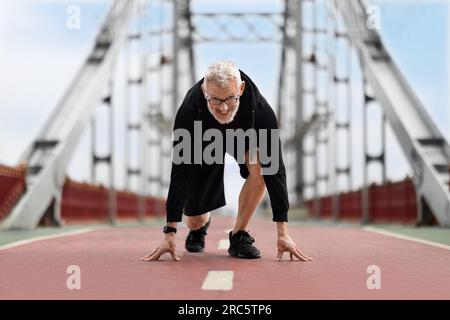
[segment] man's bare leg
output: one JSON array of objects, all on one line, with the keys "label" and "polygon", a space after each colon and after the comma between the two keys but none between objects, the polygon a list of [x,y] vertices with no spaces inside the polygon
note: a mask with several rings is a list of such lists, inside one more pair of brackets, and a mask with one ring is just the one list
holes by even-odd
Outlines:
[{"label": "man's bare leg", "polygon": [[204,226],[205,226],[208,221],[210,216],[210,212],[208,212],[206,213],[201,215],[195,216],[185,216],[185,222],[187,226],[190,230],[197,230]]},{"label": "man's bare leg", "polygon": [[246,180],[242,188],[239,196],[239,200],[238,213],[235,225],[233,229],[233,235],[240,230],[244,230],[247,231],[248,224],[254,212],[261,202],[263,198],[265,191],[265,184],[263,176],[261,174],[261,168],[259,160],[259,156],[256,164],[250,164],[248,160],[248,152],[246,155],[246,163],[249,170],[249,175]]}]

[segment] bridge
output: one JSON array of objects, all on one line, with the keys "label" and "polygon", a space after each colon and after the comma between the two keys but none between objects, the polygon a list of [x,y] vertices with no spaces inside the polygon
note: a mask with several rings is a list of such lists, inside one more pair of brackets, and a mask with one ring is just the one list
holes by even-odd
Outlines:
[{"label": "bridge", "polygon": [[[209,299],[412,298],[449,298],[450,284],[448,280],[450,208],[450,145],[389,49],[379,27],[380,9],[375,3],[363,0],[273,0],[275,9],[269,10],[202,10],[194,0],[114,0],[109,5],[96,32],[91,48],[47,119],[15,165],[0,165],[0,255],[3,261],[0,270],[1,298],[81,298]],[[249,44],[262,46],[252,54],[263,55],[266,47],[275,48],[277,60],[259,68],[276,68],[275,92],[270,102],[277,115],[286,167],[290,207],[291,233],[315,260],[305,264],[274,264],[270,255],[276,244],[275,230],[268,218],[268,200],[259,208],[251,229],[266,255],[260,263],[235,261],[226,256],[226,231],[232,227],[233,217],[225,210],[213,217],[206,253],[196,256],[183,251],[183,241],[188,229],[182,228],[178,250],[183,252],[181,263],[168,267],[166,263],[144,264],[138,259],[160,240],[170,176],[173,119],[186,93],[202,75],[204,62],[198,59],[198,52],[210,46],[229,47],[231,51],[248,50]],[[387,127],[391,130],[396,143],[410,169],[411,175],[392,182],[387,175]],[[89,148],[83,152],[90,165],[89,181],[80,181],[68,176],[68,169],[85,135],[89,137]],[[63,289],[68,265],[77,265],[86,272],[83,289],[78,292]],[[383,275],[383,290],[367,290],[368,266],[379,266]],[[21,257],[29,251],[39,270],[21,264]],[[73,6],[67,10],[73,28],[80,12]],[[362,152],[362,173],[354,161],[355,151]],[[375,164],[380,169],[374,180],[370,168]],[[216,282],[207,282],[217,272],[224,272]],[[373,153],[373,144],[380,144],[379,153]],[[359,110],[363,118],[355,119],[354,110]],[[266,79],[254,79],[265,88]],[[123,151],[117,152],[118,140],[123,144]],[[42,289],[38,291],[28,290],[31,284]],[[184,277],[186,268],[193,271],[188,278]],[[410,225],[402,230],[397,224]],[[359,174],[361,184],[354,183]],[[224,288],[219,283],[230,281]]]}]

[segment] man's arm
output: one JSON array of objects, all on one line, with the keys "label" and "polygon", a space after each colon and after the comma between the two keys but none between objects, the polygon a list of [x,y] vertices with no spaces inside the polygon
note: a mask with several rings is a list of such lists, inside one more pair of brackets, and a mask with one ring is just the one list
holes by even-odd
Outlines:
[{"label": "man's arm", "polygon": [[[268,153],[274,162],[272,154],[271,141],[274,140],[278,145],[278,158],[274,161],[278,160],[278,168],[274,174],[263,175],[270,199],[273,213],[273,221],[277,222],[277,254],[276,261],[281,261],[284,252],[289,252],[292,261],[294,256],[302,261],[309,261],[313,259],[304,254],[297,246],[288,233],[288,215],[289,205],[286,181],[286,172],[282,156],[281,142],[278,136],[276,140],[271,137],[273,133],[270,129],[279,129],[276,117],[272,109],[265,99],[261,97],[260,115],[256,124],[256,128],[268,130],[267,148]],[[262,168],[266,165],[261,164]]]},{"label": "man's arm", "polygon": [[[263,176],[269,196],[273,214],[273,221],[278,222],[288,222],[288,216],[289,204],[286,180],[286,172],[282,155],[281,142],[278,137],[278,152],[276,161],[278,161],[278,170],[273,174],[265,174]],[[271,158],[273,162],[275,155],[272,155],[272,148],[271,144],[273,131],[271,129],[279,129],[277,120],[275,114],[270,106],[264,98],[261,98],[259,114],[256,120],[256,129],[267,129],[268,133],[267,138],[267,153]],[[261,164],[262,167],[268,167],[272,164]]]},{"label": "man's arm", "polygon": [[[189,190],[189,182],[192,169],[192,158],[190,163],[185,163],[175,164],[172,158],[172,164],[169,188],[166,205],[167,218],[167,222],[181,222],[184,206]],[[187,107],[184,101],[182,105],[178,110],[175,118],[173,130],[184,129],[188,131],[192,138],[193,134],[193,126],[194,118],[188,107]],[[173,147],[182,142],[183,141],[173,141]],[[191,155],[193,154],[191,149]]]},{"label": "man's arm", "polygon": [[[190,176],[192,169],[190,163],[183,163],[175,164],[172,158],[172,165],[170,183],[166,205],[167,219],[167,225],[171,227],[177,228],[177,224],[182,221],[182,216],[185,202],[187,198]],[[157,261],[164,253],[169,253],[175,261],[179,261],[179,258],[176,254],[176,244],[175,240],[176,234],[175,232],[166,233],[162,242],[148,255],[140,259],[143,261]],[[193,116],[188,112],[189,108],[185,105],[186,99],[176,113],[173,130],[180,129],[185,129],[192,133],[193,132],[188,130],[193,127]],[[174,147],[183,141],[174,141],[173,146]]]}]

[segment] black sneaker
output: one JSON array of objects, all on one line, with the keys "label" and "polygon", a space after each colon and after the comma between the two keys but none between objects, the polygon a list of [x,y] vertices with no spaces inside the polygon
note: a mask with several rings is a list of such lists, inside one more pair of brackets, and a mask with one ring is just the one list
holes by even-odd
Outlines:
[{"label": "black sneaker", "polygon": [[249,233],[243,230],[239,230],[236,234],[232,235],[232,231],[230,231],[229,236],[230,248],[229,246],[228,252],[230,256],[235,257],[247,259],[253,259],[260,258],[261,256],[260,250],[256,248],[253,244],[255,240]]},{"label": "black sneaker", "polygon": [[210,217],[206,225],[197,230],[190,230],[189,234],[186,239],[185,247],[187,251],[192,252],[202,252],[204,251],[205,243],[205,237],[207,234],[207,230],[210,224],[211,219]]}]

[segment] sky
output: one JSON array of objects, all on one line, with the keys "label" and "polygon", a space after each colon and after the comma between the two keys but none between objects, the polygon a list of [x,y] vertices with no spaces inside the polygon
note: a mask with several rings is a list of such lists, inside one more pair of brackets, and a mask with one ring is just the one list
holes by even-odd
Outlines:
[{"label": "sky", "polygon": [[[32,141],[59,100],[91,48],[94,39],[110,1],[50,0],[0,0],[0,164],[16,165],[23,151]],[[370,1],[380,7],[381,34],[390,52],[422,102],[432,118],[448,139],[450,135],[449,70],[449,1],[412,0],[401,1],[374,0]],[[274,106],[276,99],[279,62],[279,47],[275,44],[198,44],[195,49],[196,59],[196,74],[199,79],[208,65],[216,60],[225,59],[234,61],[251,76],[270,103]],[[235,11],[244,12],[261,11],[282,12],[282,2],[277,0],[212,0],[193,0],[193,11]],[[393,180],[401,179],[411,172],[392,133],[388,130],[387,158],[388,177]],[[89,149],[89,137],[86,131],[68,169],[68,174],[75,179],[89,181],[89,159],[86,154]],[[355,108],[353,116],[354,126],[354,187],[360,185],[362,177],[362,153],[360,143],[362,121],[360,109]],[[243,182],[239,177],[237,165],[229,161],[226,168],[227,203],[236,203],[239,189]],[[66,29],[67,7],[72,4],[78,5],[82,11],[82,24],[79,30]],[[119,187],[123,184],[123,174],[119,173],[117,179]],[[380,175],[374,169],[372,175],[375,181]],[[119,154],[118,161],[123,163],[123,155]]]}]

